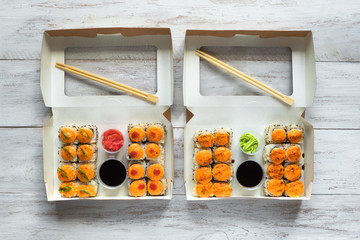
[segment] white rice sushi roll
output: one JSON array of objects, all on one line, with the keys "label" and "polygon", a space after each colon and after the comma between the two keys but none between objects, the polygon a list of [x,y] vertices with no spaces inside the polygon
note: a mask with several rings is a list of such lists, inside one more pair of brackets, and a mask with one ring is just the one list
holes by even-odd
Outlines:
[{"label": "white rice sushi roll", "polygon": [[214,195],[213,192],[213,183],[211,182],[204,184],[199,183],[195,183],[193,189],[193,195],[194,197],[207,198],[212,197]]},{"label": "white rice sushi roll", "polygon": [[89,182],[96,178],[96,164],[93,162],[85,163],[81,162],[81,163],[76,164],[76,173],[77,179],[81,182]]},{"label": "white rice sushi roll", "polygon": [[78,197],[83,198],[96,197],[98,192],[98,183],[94,180],[91,181],[87,183],[83,182],[78,182],[78,186],[77,195]]},{"label": "white rice sushi roll", "polygon": [[304,164],[303,153],[303,152],[300,145],[298,144],[286,144],[285,147],[286,158],[285,163],[291,164],[289,163],[295,163],[299,164],[299,166]]},{"label": "white rice sushi roll", "polygon": [[146,165],[145,161],[134,161],[134,160],[128,162],[128,174],[129,178],[134,180],[141,179],[145,177],[146,173],[147,163]]},{"label": "white rice sushi roll", "polygon": [[284,180],[280,179],[281,180],[275,179],[266,179],[264,185],[264,190],[265,196],[272,197],[278,197],[283,196],[285,189],[285,184]]},{"label": "white rice sushi roll", "polygon": [[148,141],[151,142],[160,143],[164,143],[165,141],[166,133],[166,129],[164,124],[160,123],[147,123],[146,126],[146,136]]},{"label": "white rice sushi roll", "polygon": [[271,163],[278,164],[282,164],[286,158],[285,145],[286,144],[269,144],[264,147],[263,156],[264,163]]},{"label": "white rice sushi roll", "polygon": [[200,131],[196,131],[193,136],[194,146],[197,148],[208,148],[213,147],[215,140],[214,136],[212,131],[206,130],[198,130]]},{"label": "white rice sushi roll", "polygon": [[83,163],[96,162],[97,158],[97,148],[96,144],[82,144],[77,146],[77,157],[80,163]]},{"label": "white rice sushi roll", "polygon": [[61,126],[58,131],[59,140],[61,144],[61,145],[78,144],[77,135],[78,131],[78,127],[76,126]]},{"label": "white rice sushi roll", "polygon": [[68,198],[73,198],[77,196],[78,185],[76,181],[71,181],[69,182],[62,182],[59,186],[58,191],[61,196],[61,197]]},{"label": "white rice sushi roll", "polygon": [[285,164],[284,178],[289,182],[294,181],[301,179],[304,174],[304,172],[301,165],[299,166],[298,164],[294,163],[292,164]]},{"label": "white rice sushi roll", "polygon": [[208,166],[213,163],[213,158],[212,149],[210,148],[195,148],[193,157],[194,169],[196,169],[200,167],[201,166]]},{"label": "white rice sushi roll", "polygon": [[274,125],[270,125],[265,128],[265,140],[267,144],[271,144],[284,143],[286,142],[286,129],[284,125],[282,124],[272,124]]},{"label": "white rice sushi roll", "polygon": [[71,163],[61,162],[58,164],[57,173],[58,178],[60,181],[67,182],[72,181],[76,179],[76,165],[75,163]]},{"label": "white rice sushi roll", "polygon": [[145,142],[147,139],[145,131],[146,131],[146,125],[142,123],[133,123],[128,125],[128,134],[129,138],[132,142],[136,142],[140,143],[141,142]]},{"label": "white rice sushi roll", "polygon": [[287,132],[287,142],[294,144],[299,143],[303,143],[304,135],[304,127],[300,125],[296,124],[291,124],[286,126]]},{"label": "white rice sushi roll", "polygon": [[145,159],[145,155],[144,144],[140,143],[130,143],[128,147],[127,159],[130,160],[143,160]]},{"label": "white rice sushi roll", "polygon": [[212,181],[213,177],[212,176],[212,168],[211,166],[207,166],[205,167],[199,167],[193,170],[193,180],[200,183],[205,184]]},{"label": "white rice sushi roll", "polygon": [[164,178],[158,181],[156,181],[148,180],[147,185],[147,192],[149,196],[163,196],[166,194],[167,186],[167,180],[168,179]]},{"label": "white rice sushi roll", "polygon": [[212,169],[213,177],[215,181],[224,182],[229,182],[232,180],[233,172],[234,174],[233,165],[231,164],[227,164],[221,163],[219,164],[215,164]]},{"label": "white rice sushi roll", "polygon": [[82,125],[78,130],[77,135],[77,139],[80,144],[96,144],[98,139],[98,130],[96,125]]},{"label": "white rice sushi roll", "polygon": [[233,162],[232,158],[232,154],[230,149],[222,146],[220,147],[214,147],[213,150],[213,157],[214,163],[225,163],[230,164]]},{"label": "white rice sushi roll", "polygon": [[69,162],[74,163],[78,161],[77,156],[77,145],[60,145],[58,149],[58,160],[61,162]]},{"label": "white rice sushi roll", "polygon": [[285,187],[285,191],[284,195],[287,197],[296,198],[302,197],[304,193],[304,186],[303,181],[299,180],[297,180],[295,181],[286,183]]},{"label": "white rice sushi roll", "polygon": [[146,181],[143,177],[143,179],[135,180],[131,180],[130,178],[128,186],[129,188],[129,196],[134,197],[142,197],[146,196],[147,192],[147,186]]},{"label": "white rice sushi roll", "polygon": [[147,143],[145,146],[145,158],[153,162],[164,163],[165,155],[165,150],[163,144],[151,143]]},{"label": "white rice sushi roll", "polygon": [[228,148],[231,148],[233,136],[233,132],[231,128],[216,128],[213,134],[214,136],[214,145],[217,146],[224,146]]}]

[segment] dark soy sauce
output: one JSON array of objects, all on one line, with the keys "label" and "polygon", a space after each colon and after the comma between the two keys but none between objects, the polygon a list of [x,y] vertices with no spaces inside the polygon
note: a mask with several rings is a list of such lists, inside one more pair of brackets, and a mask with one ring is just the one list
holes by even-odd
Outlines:
[{"label": "dark soy sauce", "polygon": [[119,186],[119,185],[123,183],[126,177],[126,169],[124,165],[119,161],[114,159],[111,159],[106,161],[101,165],[99,173],[101,181],[106,185],[113,187]]},{"label": "dark soy sauce", "polygon": [[257,186],[262,180],[263,176],[263,172],[262,168],[257,162],[253,161],[244,161],[238,168],[236,174],[237,179],[240,184],[241,185],[245,187],[250,188]]}]

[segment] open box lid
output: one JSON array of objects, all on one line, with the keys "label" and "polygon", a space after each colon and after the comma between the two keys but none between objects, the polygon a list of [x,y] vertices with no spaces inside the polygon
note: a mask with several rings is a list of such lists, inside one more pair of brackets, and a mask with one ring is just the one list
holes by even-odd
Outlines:
[{"label": "open box lid", "polygon": [[[173,75],[172,71],[173,65],[172,46],[171,33],[169,28],[95,28],[91,29],[73,29],[45,31],[43,37],[42,48],[40,86],[46,107],[100,107],[109,100],[116,100],[119,105],[128,106],[170,106],[173,102]],[[65,93],[65,72],[55,67],[56,62],[64,63],[65,59],[65,49],[71,47],[107,47],[130,46],[145,46],[151,45],[156,47],[157,64],[156,68],[157,76],[157,91],[154,95],[158,96],[158,101],[156,105],[147,101],[131,95],[83,96],[67,96]]]},{"label": "open box lid", "polygon": [[237,31],[227,30],[187,30],[186,33],[184,55],[184,76],[183,89],[184,105],[193,111],[193,107],[283,107],[287,105],[280,101],[269,95],[259,96],[203,96],[200,92],[200,57],[195,55],[195,51],[203,47],[266,47],[289,47],[292,51],[292,81],[293,91],[290,97],[294,99],[294,103],[292,107],[307,107],[312,105],[316,87],[316,81],[315,64],[313,40],[311,31],[257,31],[241,30]]}]

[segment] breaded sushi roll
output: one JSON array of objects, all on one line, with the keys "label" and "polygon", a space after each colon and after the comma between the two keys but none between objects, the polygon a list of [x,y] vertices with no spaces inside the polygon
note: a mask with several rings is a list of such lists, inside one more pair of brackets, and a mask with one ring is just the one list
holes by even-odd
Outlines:
[{"label": "breaded sushi roll", "polygon": [[97,141],[98,135],[98,131],[96,126],[94,125],[85,125],[80,127],[77,133],[77,138],[78,142],[82,144],[91,143],[96,143]]},{"label": "breaded sushi roll", "polygon": [[64,182],[68,182],[72,181],[76,179],[75,168],[76,170],[76,165],[73,163],[68,163],[60,162],[58,165],[57,171],[57,175],[59,180]]},{"label": "breaded sushi roll", "polygon": [[193,195],[201,198],[205,198],[212,197],[213,195],[213,183],[211,182],[204,184],[199,183],[195,184],[193,191]]},{"label": "breaded sushi roll", "polygon": [[147,189],[146,184],[146,183],[145,179],[142,179],[138,180],[134,180],[130,181],[129,188],[129,195],[132,197],[141,197],[146,196]]},{"label": "breaded sushi roll", "polygon": [[232,161],[232,155],[230,149],[225,147],[216,147],[218,148],[214,148],[213,153],[214,162],[217,163],[226,163],[230,164]]},{"label": "breaded sushi roll", "polygon": [[301,197],[304,191],[304,187],[302,181],[297,180],[297,181],[287,183],[285,187],[285,194],[286,196],[295,198],[297,197]]},{"label": "breaded sushi roll", "polygon": [[302,175],[302,171],[300,167],[298,165],[294,164],[290,164],[285,167],[284,175],[285,177],[288,181],[295,181],[299,179],[300,179],[301,175]]},{"label": "breaded sushi roll", "polygon": [[148,141],[151,142],[159,143],[163,143],[165,142],[165,138],[166,132],[165,125],[161,123],[156,123],[152,124],[148,123],[146,129],[146,136]]},{"label": "breaded sushi roll", "polygon": [[77,178],[80,182],[87,183],[93,180],[95,176],[95,164],[93,163],[87,163],[83,164],[77,164],[76,173]]},{"label": "breaded sushi roll", "polygon": [[77,192],[78,184],[73,181],[69,182],[65,182],[61,183],[58,190],[62,197],[68,198],[72,198],[76,196]]},{"label": "breaded sushi roll", "polygon": [[139,143],[131,143],[128,148],[128,152],[127,156],[128,160],[144,160],[145,158],[145,153],[143,144],[140,145]]},{"label": "breaded sushi roll", "polygon": [[193,172],[194,176],[194,180],[197,182],[204,184],[211,182],[213,176],[212,175],[212,169],[209,167],[200,167]]},{"label": "breaded sushi roll", "polygon": [[98,189],[98,185],[94,180],[87,183],[83,183],[85,182],[80,183],[80,184],[77,189],[77,196],[81,198],[95,197],[97,195]]},{"label": "breaded sushi roll", "polygon": [[95,144],[82,144],[84,145],[79,145],[77,149],[77,157],[80,161],[85,162],[95,162],[96,160],[97,152],[97,148]]},{"label": "breaded sushi roll", "polygon": [[58,154],[58,158],[60,162],[73,162],[71,163],[77,162],[77,151],[76,153],[77,146],[75,145],[63,145],[59,147]]},{"label": "breaded sushi roll", "polygon": [[216,128],[214,132],[214,140],[215,146],[224,146],[228,148],[230,148],[232,144],[233,133],[232,129],[226,128]]},{"label": "breaded sushi roll", "polygon": [[284,143],[286,142],[286,129],[284,125],[280,124],[272,124],[274,125],[270,125],[265,128],[265,140],[267,144],[271,144]]},{"label": "breaded sushi roll", "polygon": [[272,164],[268,164],[267,168],[267,176],[271,177],[270,178],[279,180],[283,178],[285,171],[283,166],[281,165]]},{"label": "breaded sushi roll", "polygon": [[212,152],[211,148],[207,148],[203,149],[195,148],[194,151],[194,168],[196,168],[198,166],[207,166],[212,163],[213,159]]},{"label": "breaded sushi roll", "polygon": [[128,175],[130,179],[137,180],[145,177],[145,175],[146,163],[143,161],[130,161],[129,164],[128,171]]},{"label": "breaded sushi roll", "polygon": [[147,169],[147,176],[150,180],[157,181],[161,180],[164,176],[164,167],[160,164],[151,164]]},{"label": "breaded sushi roll", "polygon": [[145,134],[146,125],[144,124],[140,124],[140,123],[138,124],[129,124],[128,127],[128,135],[131,141],[134,142],[142,142],[146,141],[146,132]]},{"label": "breaded sushi roll", "polygon": [[291,124],[286,126],[287,132],[287,141],[294,144],[297,143],[301,143],[303,142],[304,134],[304,127],[300,126],[302,125],[295,124]]},{"label": "breaded sushi roll", "polygon": [[162,144],[152,143],[147,143],[145,146],[145,158],[148,160],[161,163],[164,164],[164,158],[165,150]]},{"label": "breaded sushi roll", "polygon": [[302,159],[302,151],[300,145],[296,144],[290,144],[286,146],[286,150],[285,150],[287,162],[289,162],[293,163],[297,162]]},{"label": "breaded sushi roll", "polygon": [[233,169],[232,165],[225,164],[221,163],[222,164],[215,164],[212,170],[213,174],[213,177],[215,181],[227,182],[232,180],[231,179],[231,178],[233,174]]},{"label": "breaded sushi roll", "polygon": [[213,147],[215,140],[215,139],[212,132],[207,130],[199,130],[201,131],[196,131],[193,137],[193,139],[194,143],[197,148],[209,148]]},{"label": "breaded sushi roll", "polygon": [[230,197],[232,192],[232,189],[229,183],[221,182],[215,182],[212,187],[213,193],[215,197]]},{"label": "breaded sushi roll", "polygon": [[265,163],[267,162],[277,164],[282,164],[286,158],[286,152],[283,145],[279,144],[270,144],[265,146],[263,154],[263,158]]},{"label": "breaded sushi roll", "polygon": [[281,179],[269,179],[265,181],[264,187],[264,191],[266,196],[277,197],[282,196],[285,190],[285,184],[283,180]]},{"label": "breaded sushi roll", "polygon": [[73,144],[71,143],[77,144],[78,142],[76,138],[77,137],[78,127],[74,126],[62,126],[64,127],[60,127],[58,133],[59,139],[62,144]]},{"label": "breaded sushi roll", "polygon": [[167,181],[166,179],[162,179],[159,181],[155,181],[149,180],[147,184],[147,187],[148,195],[153,196],[161,196],[165,195],[167,187]]}]

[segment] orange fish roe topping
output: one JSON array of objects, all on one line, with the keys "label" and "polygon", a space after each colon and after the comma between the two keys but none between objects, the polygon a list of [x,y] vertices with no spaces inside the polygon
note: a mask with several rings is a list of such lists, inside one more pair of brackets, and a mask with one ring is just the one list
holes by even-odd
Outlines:
[{"label": "orange fish roe topping", "polygon": [[[94,178],[95,174],[94,166],[90,164],[83,164],[79,166],[76,172],[77,178],[82,182],[88,182],[92,179]],[[78,170],[80,169],[81,171]]]},{"label": "orange fish roe topping", "polygon": [[164,189],[162,182],[160,181],[155,181],[149,180],[147,185],[148,191],[150,195],[160,195],[163,191],[163,187]]},{"label": "orange fish roe topping", "polygon": [[280,180],[284,175],[284,167],[282,165],[278,165],[273,164],[269,165],[268,170],[267,168],[268,174],[271,178]]},{"label": "orange fish roe topping", "polygon": [[288,165],[285,169],[285,178],[289,180],[290,181],[294,181],[299,179],[301,175],[301,168],[298,166],[294,164],[290,164],[292,165]]},{"label": "orange fish roe topping", "polygon": [[160,154],[161,150],[158,144],[152,143],[151,143],[146,146],[146,148],[145,153],[148,158],[153,159],[157,158]]},{"label": "orange fish roe topping", "polygon": [[297,181],[286,184],[285,189],[286,194],[290,197],[300,197],[303,193],[304,189],[303,184],[301,181],[297,180]]},{"label": "orange fish roe topping", "polygon": [[62,147],[61,151],[61,155],[62,159],[70,161],[68,160],[74,160],[74,159],[76,155],[76,151],[75,147],[71,146],[66,146]]},{"label": "orange fish roe topping", "polygon": [[294,162],[298,161],[301,157],[301,149],[297,146],[291,146],[286,149],[286,155],[289,161]]},{"label": "orange fish roe topping", "polygon": [[164,175],[164,171],[163,167],[159,164],[153,164],[148,168],[147,173],[148,177],[152,180],[154,181],[158,181],[162,179]]},{"label": "orange fish roe topping", "polygon": [[83,161],[88,161],[93,158],[94,150],[92,146],[90,145],[82,145],[78,148],[77,152],[78,158]]},{"label": "orange fish roe topping", "polygon": [[134,181],[130,184],[129,191],[131,195],[131,196],[138,197],[144,196],[146,193],[146,185],[145,181],[141,180],[138,180]]},{"label": "orange fish roe topping", "polygon": [[216,180],[221,181],[226,181],[230,178],[232,174],[230,166],[226,164],[216,164],[213,169],[213,175]]},{"label": "orange fish roe topping", "polygon": [[160,126],[156,125],[153,125],[146,129],[146,135],[149,141],[158,142],[162,140],[164,134],[163,130]]},{"label": "orange fish roe topping", "polygon": [[212,172],[210,168],[206,167],[202,167],[198,169],[197,169],[195,173],[195,180],[200,183],[205,184],[211,181],[212,179]]},{"label": "orange fish roe topping", "polygon": [[206,198],[212,196],[213,194],[213,187],[212,189],[213,184],[210,182],[206,184],[204,184],[198,183],[196,186],[196,191],[197,195],[198,195],[202,198]]},{"label": "orange fish roe topping", "polygon": [[215,143],[218,145],[225,145],[229,143],[230,139],[230,134],[227,132],[223,130],[219,131],[215,134]]},{"label": "orange fish roe topping", "polygon": [[73,182],[68,182],[60,184],[59,189],[59,193],[65,197],[68,198],[74,197],[77,191],[77,184]]},{"label": "orange fish roe topping", "polygon": [[268,181],[267,186],[267,190],[274,196],[281,196],[283,193],[285,189],[285,184],[283,180],[272,179]]},{"label": "orange fish roe topping", "polygon": [[128,149],[128,153],[131,158],[135,160],[138,160],[142,158],[144,154],[144,151],[142,147],[137,143],[134,143],[130,145]]},{"label": "orange fish roe topping", "polygon": [[80,143],[86,143],[90,142],[93,136],[93,131],[90,129],[86,127],[82,127],[84,128],[80,128],[77,134],[77,138]]},{"label": "orange fish roe topping", "polygon": [[270,159],[273,163],[277,164],[281,164],[285,159],[286,158],[286,154],[285,150],[279,148],[275,148],[271,151],[270,155]]},{"label": "orange fish roe topping", "polygon": [[229,184],[230,183],[217,182],[213,184],[213,194],[217,197],[230,197],[231,193],[232,193],[232,189]]},{"label": "orange fish roe topping", "polygon": [[96,191],[94,187],[90,185],[80,185],[78,188],[77,193],[79,197],[84,198],[88,197],[92,197],[96,196]]},{"label": "orange fish roe topping", "polygon": [[68,182],[69,181],[74,180],[75,174],[75,170],[73,166],[69,165],[63,165],[60,169],[59,167],[57,173],[59,181],[64,181]]},{"label": "orange fish roe topping", "polygon": [[292,143],[296,143],[300,141],[302,137],[302,134],[300,130],[298,129],[291,129],[288,133],[288,140]]},{"label": "orange fish roe topping", "polygon": [[60,131],[59,135],[61,140],[65,143],[71,143],[75,141],[77,135],[75,130],[73,128],[67,127],[63,127],[65,128],[61,128]]},{"label": "orange fish roe topping", "polygon": [[198,140],[199,144],[203,147],[208,148],[208,147],[212,147],[214,143],[214,136],[210,133],[204,133],[200,135],[197,140]]},{"label": "orange fish roe topping", "polygon": [[129,138],[134,142],[138,142],[142,141],[145,137],[145,132],[143,128],[136,126],[132,128],[131,128],[129,132]]},{"label": "orange fish roe topping", "polygon": [[143,177],[144,175],[144,171],[145,173],[144,167],[140,164],[134,164],[129,167],[128,174],[131,179],[139,179]]},{"label": "orange fish roe topping", "polygon": [[275,129],[272,133],[272,140],[276,142],[276,143],[280,143],[285,142],[286,138],[286,134],[285,130],[281,129]]},{"label": "orange fish roe topping", "polygon": [[224,147],[218,147],[214,152],[214,157],[217,161],[221,162],[225,162],[229,160],[231,157],[231,152],[228,148]]},{"label": "orange fish roe topping", "polygon": [[196,161],[199,165],[204,166],[209,165],[212,160],[212,155],[210,151],[208,150],[200,150],[200,151],[196,153],[195,158]]}]

